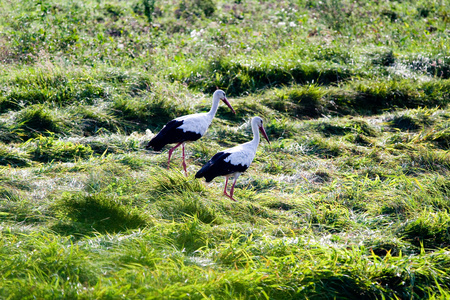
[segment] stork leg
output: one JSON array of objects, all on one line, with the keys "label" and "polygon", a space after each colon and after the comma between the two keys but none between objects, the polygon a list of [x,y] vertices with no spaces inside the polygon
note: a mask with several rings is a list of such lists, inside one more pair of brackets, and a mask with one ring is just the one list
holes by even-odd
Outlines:
[{"label": "stork leg", "polygon": [[232,200],[237,202],[238,201],[233,198],[234,188],[238,178],[240,175],[239,173],[234,176],[234,180],[230,191],[230,196],[229,196]]},{"label": "stork leg", "polygon": [[237,202],[238,201],[234,199],[233,196],[234,191],[234,187],[236,183],[237,179],[238,178],[240,174],[236,174],[234,177],[234,181],[230,191],[230,193],[229,195],[226,191],[228,180],[228,175],[226,178],[225,186],[224,191],[224,195],[225,195],[231,199],[232,200]]},{"label": "stork leg", "polygon": [[226,176],[225,184],[224,189],[224,193],[223,191],[224,195],[225,195],[229,197],[229,196],[226,191],[227,189],[228,180],[228,176]]},{"label": "stork leg", "polygon": [[185,176],[187,177],[187,171],[185,159],[185,143],[182,143],[182,156],[183,160],[182,164],[185,172]]},{"label": "stork leg", "polygon": [[[181,145],[183,145],[184,148],[184,143],[182,142],[178,144],[169,150],[168,159],[168,164],[167,169],[169,169],[170,163],[171,158],[173,151]],[[184,159],[184,154],[183,157]]]}]

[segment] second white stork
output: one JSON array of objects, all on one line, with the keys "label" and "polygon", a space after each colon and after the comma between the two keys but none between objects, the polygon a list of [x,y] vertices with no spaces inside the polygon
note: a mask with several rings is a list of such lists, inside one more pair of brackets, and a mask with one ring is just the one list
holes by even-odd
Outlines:
[{"label": "second white stork", "polygon": [[[198,178],[204,177],[208,183],[218,176],[225,176],[226,180],[225,181],[224,194],[232,200],[236,201],[233,197],[234,187],[239,176],[248,169],[254,158],[260,139],[259,131],[270,144],[270,142],[263,126],[263,120],[259,117],[253,117],[251,123],[253,134],[253,140],[249,142],[221,151],[216,154],[196,173],[195,177]],[[227,193],[227,186],[229,177],[234,177],[234,181],[230,190],[230,194]]]},{"label": "second white stork", "polygon": [[216,90],[213,95],[212,106],[208,113],[200,113],[183,116],[174,119],[166,124],[159,133],[150,140],[145,149],[153,148],[156,151],[161,150],[166,144],[177,144],[169,150],[168,157],[168,168],[169,168],[171,157],[174,150],[181,145],[182,149],[183,166],[186,176],[187,176],[185,157],[185,143],[195,141],[201,138],[205,134],[213,119],[218,108],[219,102],[221,100],[235,113],[233,108],[226,97],[225,92],[221,90]]}]

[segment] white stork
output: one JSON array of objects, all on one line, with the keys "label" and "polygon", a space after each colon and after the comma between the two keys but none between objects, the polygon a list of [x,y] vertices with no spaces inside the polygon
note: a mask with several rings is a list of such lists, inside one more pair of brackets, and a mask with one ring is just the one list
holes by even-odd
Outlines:
[{"label": "white stork", "polygon": [[210,125],[214,116],[218,108],[219,102],[221,99],[235,114],[234,110],[226,97],[225,92],[221,90],[216,90],[213,95],[212,106],[208,113],[200,113],[178,117],[167,123],[158,134],[151,139],[145,149],[153,148],[156,152],[160,150],[166,145],[176,143],[174,147],[169,150],[168,161],[168,168],[169,170],[170,161],[173,151],[181,145],[182,149],[183,166],[186,176],[187,176],[185,157],[185,143],[195,141],[202,137],[205,133]]},{"label": "white stork", "polygon": [[[263,126],[263,120],[259,117],[253,117],[251,123],[253,134],[253,140],[251,141],[217,153],[196,173],[195,177],[198,178],[205,177],[207,183],[209,182],[218,176],[225,176],[226,180],[225,179],[224,195],[228,196],[231,200],[236,201],[233,197],[234,187],[239,176],[248,169],[254,158],[260,139],[259,130],[266,140],[270,143]],[[228,179],[232,176],[234,177],[234,181],[230,190],[230,194],[227,194],[227,189]]]}]

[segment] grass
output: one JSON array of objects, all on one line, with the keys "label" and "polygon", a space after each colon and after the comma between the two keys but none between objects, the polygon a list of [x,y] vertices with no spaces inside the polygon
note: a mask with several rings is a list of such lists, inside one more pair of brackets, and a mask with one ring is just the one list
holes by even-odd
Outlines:
[{"label": "grass", "polygon": [[[447,299],[450,293],[449,276],[449,179],[450,62],[449,43],[450,5],[441,1],[233,1],[90,1],[27,0],[0,3],[0,255],[0,298],[11,299],[51,298],[72,299],[116,298],[252,299]],[[144,150],[146,144],[170,119],[186,114],[209,111],[213,91],[222,88],[236,111],[235,116],[222,104],[205,136],[186,147],[188,178],[183,175],[180,150],[175,151],[167,171],[167,146],[159,153]],[[206,184],[192,175],[218,151],[252,140],[249,118],[261,115],[271,143],[261,142],[251,168],[236,182],[235,203],[223,196],[223,177]]]},{"label": "grass", "polygon": [[105,195],[98,193],[94,195],[85,195],[81,194],[69,195],[65,195],[60,199],[55,208],[61,219],[61,223],[54,225],[52,229],[63,234],[68,234],[81,235],[96,232],[103,233],[107,232],[112,233],[119,232],[128,229],[138,228],[147,224],[146,218],[138,213],[137,209],[128,209],[117,202]]}]

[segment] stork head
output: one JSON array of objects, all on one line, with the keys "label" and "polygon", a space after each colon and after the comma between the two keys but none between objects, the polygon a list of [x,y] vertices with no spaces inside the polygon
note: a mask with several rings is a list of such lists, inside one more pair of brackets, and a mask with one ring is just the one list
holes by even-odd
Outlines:
[{"label": "stork head", "polygon": [[267,141],[270,145],[270,142],[267,135],[265,130],[263,126],[263,122],[262,118],[258,117],[254,117],[252,121],[252,123],[254,123],[256,125],[263,136]]},{"label": "stork head", "polygon": [[226,97],[226,95],[224,91],[219,89],[214,92],[213,97],[214,101],[216,99],[222,100],[231,110],[235,115],[235,111],[231,105]]}]

